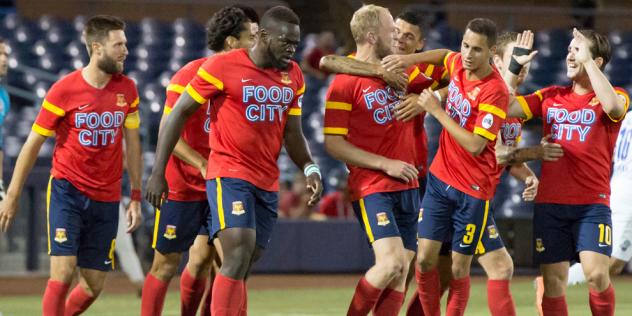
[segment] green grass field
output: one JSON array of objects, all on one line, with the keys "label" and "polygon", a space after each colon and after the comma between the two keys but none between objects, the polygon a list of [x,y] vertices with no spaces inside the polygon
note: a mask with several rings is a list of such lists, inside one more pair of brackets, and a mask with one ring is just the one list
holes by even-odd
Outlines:
[{"label": "green grass field", "polygon": [[[254,316],[293,315],[344,315],[348,303],[353,293],[353,288],[341,288],[295,289],[254,290],[249,293],[249,314]],[[101,316],[114,315],[120,316],[133,315],[139,315],[140,307],[140,299],[132,294],[109,294],[105,293],[84,315],[97,315]],[[40,297],[34,296],[0,297],[0,316],[40,315],[41,311]],[[535,315],[533,288],[532,284],[528,279],[522,278],[512,283],[512,290],[517,309],[518,315]],[[569,304],[569,315],[577,316],[590,315],[586,286],[577,286],[569,289],[567,300]],[[471,295],[466,315],[488,315],[485,284],[480,278],[472,284]],[[632,281],[629,277],[614,283],[617,293],[617,315],[632,315]],[[163,315],[179,315],[179,296],[177,292],[173,291],[168,294]]]}]

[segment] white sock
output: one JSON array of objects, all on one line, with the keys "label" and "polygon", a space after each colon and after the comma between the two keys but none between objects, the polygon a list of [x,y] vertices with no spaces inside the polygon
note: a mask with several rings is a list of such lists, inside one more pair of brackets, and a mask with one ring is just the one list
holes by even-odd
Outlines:
[{"label": "white sock", "polygon": [[568,285],[575,285],[586,282],[585,276],[581,265],[580,263],[576,263],[571,266],[569,270],[568,281]]}]

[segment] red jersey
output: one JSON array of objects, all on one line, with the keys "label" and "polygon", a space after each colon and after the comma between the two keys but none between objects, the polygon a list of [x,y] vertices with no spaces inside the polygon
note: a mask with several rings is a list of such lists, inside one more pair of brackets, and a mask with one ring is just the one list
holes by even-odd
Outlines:
[{"label": "red jersey", "polygon": [[[168,162],[165,175],[169,186],[169,199],[179,201],[199,201],[206,200],[205,179],[197,168],[186,163],[172,154]],[[184,126],[182,134],[182,138],[187,144],[204,157],[209,157],[210,151],[208,136],[210,131],[209,105],[207,101],[194,114],[189,117]],[[167,96],[164,108],[164,116],[168,115],[186,86],[195,76],[199,68],[207,58],[200,58],[187,64],[177,72],[173,76],[167,88]]]},{"label": "red jersey", "polygon": [[279,173],[277,162],[283,142],[285,127],[289,115],[301,116],[300,106],[305,87],[302,72],[296,63],[292,62],[285,71],[271,68],[260,69],[250,59],[244,48],[210,56],[202,65],[196,75],[185,89],[198,103],[205,104],[209,98],[214,98],[213,104],[210,108],[211,131],[209,139],[211,151],[208,163],[207,179],[222,177],[238,178],[249,182],[261,189],[268,191],[278,191],[279,187],[278,181]]},{"label": "red jersey", "polygon": [[[410,67],[407,72],[409,75],[409,84],[407,90],[408,93],[419,93],[425,89],[428,88],[435,90],[443,79],[447,77],[447,70],[443,67],[430,64],[418,64]],[[415,126],[414,125],[415,143],[417,151],[417,156],[418,160],[415,165],[419,171],[419,177],[425,177],[427,172],[428,141],[424,126],[425,112],[414,118]]]},{"label": "red jersey", "polygon": [[[415,165],[420,162],[417,152],[415,137],[415,120],[407,122],[396,120],[393,115],[394,108],[400,103],[403,93],[393,89],[382,80],[377,78],[340,74],[335,77],[328,90],[326,98],[324,133],[331,135],[344,135],[351,144],[366,151],[391,159],[400,160]],[[387,175],[380,170],[375,170],[348,165],[350,172],[348,180],[352,200],[357,200],[372,193],[401,191],[419,187],[417,181],[406,183]],[[422,75],[412,79],[427,81]],[[413,82],[410,87],[421,86],[418,82]]]},{"label": "red jersey", "polygon": [[[574,93],[572,87],[551,86],[524,97],[517,97],[528,119],[532,117],[543,117],[543,135],[552,135],[550,141],[561,145],[565,155],[555,162],[542,161],[542,166],[540,183],[536,203],[578,204],[602,204],[609,205],[611,165],[614,148],[622,118],[611,118],[603,109],[594,92],[582,95]],[[629,96],[622,88],[615,88],[616,93],[626,100],[625,107],[629,106]]]},{"label": "red jersey", "polygon": [[344,200],[344,193],[339,191],[335,191],[329,194],[328,194],[323,197],[319,205],[319,210],[318,212],[330,218],[349,218],[353,213],[352,204]]},{"label": "red jersey", "polygon": [[67,180],[81,192],[91,199],[98,201],[111,202],[120,200],[123,163],[122,138],[122,128],[137,129],[140,123],[138,112],[139,99],[135,84],[132,80],[121,74],[113,75],[105,87],[98,89],[90,85],[84,80],[81,68],[63,77],[49,89],[32,129],[36,133],[48,137],[56,134],[56,143],[54,149],[51,174],[54,178]]},{"label": "red jersey", "polygon": [[431,172],[442,181],[469,195],[482,200],[490,200],[493,196],[496,183],[494,178],[489,176],[497,172],[497,166],[494,147],[496,138],[501,125],[506,116],[509,94],[502,77],[495,69],[487,76],[481,80],[471,81],[466,79],[466,71],[463,67],[461,53],[451,52],[444,58],[444,65],[448,70],[450,77],[449,91],[445,108],[448,115],[466,130],[489,140],[485,148],[478,156],[474,156],[465,149],[444,129],[441,134],[438,151],[430,168]]},{"label": "red jersey", "polygon": [[[517,147],[520,141],[522,128],[523,120],[519,118],[515,118],[507,117],[505,121],[501,125],[499,134],[501,143],[504,146],[513,147]],[[505,165],[498,165],[497,171],[494,175],[495,179],[495,185],[499,184],[503,173],[507,166]]]}]

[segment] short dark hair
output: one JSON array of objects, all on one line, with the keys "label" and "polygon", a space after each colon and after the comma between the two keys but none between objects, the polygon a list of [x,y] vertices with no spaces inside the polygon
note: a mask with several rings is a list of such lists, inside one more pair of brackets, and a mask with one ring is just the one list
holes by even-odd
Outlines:
[{"label": "short dark hair", "polygon": [[298,16],[289,8],[282,6],[275,6],[266,11],[263,15],[261,19],[261,27],[264,28],[269,27],[271,23],[277,22],[281,22],[298,25],[300,24],[300,20]]},{"label": "short dark hair", "polygon": [[223,8],[214,14],[206,25],[207,41],[208,48],[214,51],[218,52],[224,49],[224,42],[227,37],[231,36],[239,38],[241,32],[245,30],[244,24],[251,21],[246,15],[242,9],[232,6]]},{"label": "short dark hair", "polygon": [[580,33],[584,35],[590,42],[590,51],[593,59],[599,57],[603,58],[603,63],[600,68],[603,70],[610,60],[612,56],[611,51],[611,47],[609,41],[607,37],[595,31],[590,29],[580,30]]},{"label": "short dark hair", "polygon": [[518,35],[519,33],[511,31],[508,31],[503,33],[499,35],[496,41],[496,54],[502,57],[503,56],[508,45],[513,42],[517,41]]},{"label": "short dark hair", "polygon": [[119,18],[114,16],[106,15],[97,15],[90,18],[86,23],[84,29],[84,34],[85,40],[89,55],[92,55],[92,43],[97,42],[103,43],[103,40],[108,37],[110,31],[117,30],[125,30],[125,22]]},{"label": "short dark hair", "polygon": [[496,44],[497,33],[497,29],[496,25],[492,20],[485,18],[476,18],[469,21],[466,28],[475,33],[485,35],[487,39],[487,43],[490,48]]},{"label": "short dark hair", "polygon": [[233,7],[241,9],[248,18],[249,19],[251,23],[259,23],[259,16],[255,10],[251,7],[243,5],[238,4],[231,7]]},{"label": "short dark hair", "polygon": [[422,11],[417,9],[410,9],[410,8],[401,12],[396,18],[403,20],[408,23],[414,25],[418,27],[422,37],[422,40],[425,36],[425,25],[424,15]]}]

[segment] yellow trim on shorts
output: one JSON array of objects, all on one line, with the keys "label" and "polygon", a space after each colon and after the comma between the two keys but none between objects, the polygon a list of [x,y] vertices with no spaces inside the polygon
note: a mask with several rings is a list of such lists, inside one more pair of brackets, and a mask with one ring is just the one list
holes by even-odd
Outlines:
[{"label": "yellow trim on shorts", "polygon": [[372,243],[375,241],[373,233],[369,222],[367,213],[364,202],[364,199],[360,199],[359,202],[362,218],[365,228],[366,233],[370,243]]},{"label": "yellow trim on shorts", "polygon": [[108,256],[111,262],[111,267],[113,271],[115,268],[115,252],[116,242],[116,238],[112,239],[110,248]]},{"label": "yellow trim on shorts", "polygon": [[223,204],[222,193],[221,181],[220,177],[216,178],[217,185],[216,183],[216,187],[218,210],[218,217],[220,226],[220,230],[221,230],[225,229],[226,225],[225,221]]},{"label": "yellow trim on shorts", "polygon": [[481,254],[485,252],[485,250],[481,242],[483,235],[486,231],[486,227],[487,219],[489,211],[489,200],[485,200],[485,207],[483,221],[481,226],[481,230],[477,243],[477,247],[476,251],[478,254],[479,249],[479,245],[482,249],[483,247],[483,252],[479,253]]},{"label": "yellow trim on shorts", "polygon": [[160,217],[160,209],[156,209],[155,216],[154,228],[153,235],[152,245],[152,249],[155,249],[156,247],[159,227]]},{"label": "yellow trim on shorts", "polygon": [[50,256],[51,252],[51,247],[50,226],[50,204],[51,194],[52,182],[53,176],[51,175],[48,183],[46,197],[46,209],[47,229],[47,238],[48,252],[47,252]]}]

